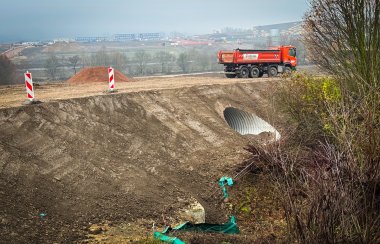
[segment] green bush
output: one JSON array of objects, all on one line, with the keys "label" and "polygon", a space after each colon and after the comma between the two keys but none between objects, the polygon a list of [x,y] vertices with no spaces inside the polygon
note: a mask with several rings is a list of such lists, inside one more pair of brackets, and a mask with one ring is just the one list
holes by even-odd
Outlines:
[{"label": "green bush", "polygon": [[326,136],[331,138],[332,128],[333,126],[328,113],[326,110],[326,106],[336,106],[340,103],[342,96],[339,84],[333,77],[314,77],[309,75],[298,73],[294,73],[278,88],[277,99],[277,104],[288,114],[290,119],[289,123],[296,125],[295,132],[292,136],[295,141],[301,141],[307,146],[312,146],[316,140],[323,140]]}]

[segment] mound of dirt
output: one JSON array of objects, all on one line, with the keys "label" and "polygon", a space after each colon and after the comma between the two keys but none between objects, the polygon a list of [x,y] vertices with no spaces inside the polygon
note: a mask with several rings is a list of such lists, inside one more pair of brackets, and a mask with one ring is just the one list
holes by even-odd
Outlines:
[{"label": "mound of dirt", "polygon": [[[203,86],[131,93],[117,93],[110,96],[104,95],[42,103],[37,105],[0,109],[0,231],[3,243],[74,243],[84,238],[92,223],[127,223],[142,219],[155,222],[156,226],[163,227],[168,224],[184,222],[178,219],[177,211],[187,206],[190,200],[195,199],[205,208],[207,223],[226,223],[227,213],[219,207],[222,194],[216,181],[223,175],[236,175],[234,167],[247,156],[243,148],[249,141],[230,128],[223,118],[224,107],[237,107],[266,119],[265,114],[269,113],[270,96],[265,98],[267,83],[254,82],[245,84]],[[254,105],[255,111],[250,109]]]},{"label": "mound of dirt", "polygon": [[[108,82],[108,68],[103,66],[99,66],[97,67],[91,67],[85,68],[81,70],[67,81],[69,83],[80,83],[101,82]],[[114,71],[115,77],[115,82],[129,82],[130,80],[123,74],[119,71],[115,69]]]}]

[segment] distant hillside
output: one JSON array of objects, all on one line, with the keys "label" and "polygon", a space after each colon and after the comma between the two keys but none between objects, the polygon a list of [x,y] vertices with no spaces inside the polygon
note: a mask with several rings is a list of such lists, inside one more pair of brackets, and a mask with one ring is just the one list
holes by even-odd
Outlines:
[{"label": "distant hillside", "polygon": [[249,29],[235,28],[228,27],[224,28],[219,32],[215,32],[213,35],[215,38],[215,35],[222,37],[226,35],[235,35],[233,36],[242,35],[252,35],[255,37],[260,37],[277,36],[284,35],[297,36],[302,34],[302,21],[298,21],[296,22],[292,22],[275,24],[258,26],[254,26]]},{"label": "distant hillside", "polygon": [[303,30],[302,27],[302,23],[303,22],[299,21],[297,22],[293,22],[277,24],[261,26],[257,26],[253,28],[253,32],[256,33],[262,33],[260,34],[266,33],[266,35],[273,36],[285,35],[296,36],[301,35]]},{"label": "distant hillside", "polygon": [[297,27],[302,25],[302,22],[300,21],[296,21],[298,22],[292,22],[276,24],[260,26],[255,26],[254,28],[258,30],[260,30],[269,31],[273,29],[277,29],[281,31],[282,30],[287,30],[291,28]]}]

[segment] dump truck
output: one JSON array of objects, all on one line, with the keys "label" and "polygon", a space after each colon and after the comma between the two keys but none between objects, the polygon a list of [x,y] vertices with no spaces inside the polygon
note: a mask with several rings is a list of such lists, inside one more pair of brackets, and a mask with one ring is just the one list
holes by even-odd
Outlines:
[{"label": "dump truck", "polygon": [[278,73],[283,73],[290,72],[296,68],[297,64],[296,51],[296,47],[288,45],[290,46],[284,46],[272,47],[266,50],[235,49],[231,51],[218,51],[218,62],[224,65],[224,72],[227,78],[249,78],[247,77],[253,78],[262,77],[265,73],[270,77],[278,76]]}]

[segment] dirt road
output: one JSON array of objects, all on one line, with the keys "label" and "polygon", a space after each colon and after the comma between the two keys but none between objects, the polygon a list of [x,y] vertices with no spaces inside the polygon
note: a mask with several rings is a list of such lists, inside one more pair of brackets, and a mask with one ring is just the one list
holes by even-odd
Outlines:
[{"label": "dirt road", "polygon": [[[279,78],[241,79],[230,79],[224,78],[221,74],[216,77],[201,77],[197,76],[193,77],[166,77],[133,79],[133,82],[121,83],[116,81],[116,90],[120,93],[167,89],[173,89],[203,85],[228,84],[260,82],[265,82],[269,80],[279,80]],[[35,95],[38,100],[45,102],[64,99],[84,97],[99,95],[105,95],[107,88],[107,80],[103,83],[93,83],[73,84],[61,83],[41,84],[35,86]],[[0,108],[21,106],[26,98],[26,93],[24,85],[15,85],[13,86],[0,86]]]},{"label": "dirt road", "polygon": [[15,57],[21,53],[24,49],[31,47],[32,46],[23,46],[19,47],[15,47],[6,51],[2,53],[0,53],[0,55],[4,55],[8,58],[10,59]]}]

